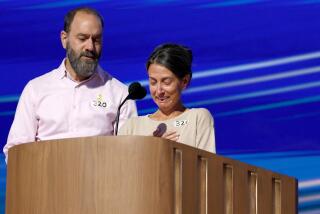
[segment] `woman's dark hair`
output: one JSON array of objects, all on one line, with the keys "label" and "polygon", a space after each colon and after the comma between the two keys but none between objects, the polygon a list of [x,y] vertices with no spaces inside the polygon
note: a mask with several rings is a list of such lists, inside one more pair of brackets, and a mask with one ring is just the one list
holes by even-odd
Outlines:
[{"label": "woman's dark hair", "polygon": [[103,28],[104,24],[103,18],[99,13],[98,11],[92,8],[88,7],[81,7],[71,10],[65,15],[64,20],[64,31],[68,33],[70,31],[70,27],[76,14],[79,12],[83,12],[85,13],[94,15],[100,19],[102,28]]},{"label": "woman's dark hair", "polygon": [[151,64],[157,64],[163,66],[171,71],[180,79],[184,78],[186,75],[190,75],[190,81],[192,76],[192,71],[191,69],[193,56],[192,55],[192,51],[188,48],[184,46],[175,44],[162,44],[155,48],[151,55],[150,56],[146,64],[146,66],[147,70],[148,70]]}]

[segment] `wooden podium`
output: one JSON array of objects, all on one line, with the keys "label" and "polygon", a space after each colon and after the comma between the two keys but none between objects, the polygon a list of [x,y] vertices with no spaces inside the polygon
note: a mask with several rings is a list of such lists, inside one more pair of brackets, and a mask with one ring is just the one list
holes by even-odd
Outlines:
[{"label": "wooden podium", "polygon": [[297,214],[297,183],[296,179],[216,155],[181,144],[159,138],[132,136],[108,137],[101,136],[82,138],[56,140],[18,145],[10,149],[7,170],[6,214],[173,214]]}]

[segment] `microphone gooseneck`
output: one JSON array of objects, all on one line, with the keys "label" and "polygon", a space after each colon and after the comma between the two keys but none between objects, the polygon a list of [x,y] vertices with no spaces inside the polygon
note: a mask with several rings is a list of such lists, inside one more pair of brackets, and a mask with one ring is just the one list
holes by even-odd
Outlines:
[{"label": "microphone gooseneck", "polygon": [[137,100],[142,99],[146,96],[147,92],[145,88],[138,82],[134,82],[130,84],[128,90],[128,94],[126,98],[122,101],[118,108],[115,123],[116,123],[114,135],[117,135],[118,133],[118,127],[119,123],[120,111],[121,108],[127,100],[131,99],[132,100]]}]

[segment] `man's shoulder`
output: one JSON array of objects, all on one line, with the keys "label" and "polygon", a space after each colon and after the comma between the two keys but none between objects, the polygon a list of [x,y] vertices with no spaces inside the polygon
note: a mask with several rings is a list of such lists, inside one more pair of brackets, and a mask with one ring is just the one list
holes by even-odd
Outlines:
[{"label": "man's shoulder", "polygon": [[116,90],[123,90],[127,91],[127,87],[124,83],[120,81],[116,78],[112,76],[109,72],[106,71],[101,68],[98,71],[101,78],[104,80],[105,84],[109,85]]},{"label": "man's shoulder", "polygon": [[34,84],[36,85],[46,83],[44,84],[48,84],[48,80],[49,82],[53,80],[59,79],[59,77],[62,78],[65,74],[64,60],[62,60],[61,64],[57,67],[51,70],[52,71],[47,71],[47,72],[37,77],[36,77],[29,81],[30,84]]},{"label": "man's shoulder", "polygon": [[34,78],[29,81],[29,84],[34,85],[38,85],[47,84],[49,80],[50,81],[53,80],[55,78],[56,70],[58,69],[54,69],[50,71],[39,76]]}]

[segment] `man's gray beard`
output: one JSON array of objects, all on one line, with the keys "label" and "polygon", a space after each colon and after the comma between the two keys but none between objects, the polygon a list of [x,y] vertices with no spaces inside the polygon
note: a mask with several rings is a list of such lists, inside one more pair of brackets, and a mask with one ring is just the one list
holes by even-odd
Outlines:
[{"label": "man's gray beard", "polygon": [[81,53],[78,57],[77,55],[73,49],[68,45],[67,46],[67,56],[71,65],[71,66],[77,75],[83,78],[87,78],[91,76],[96,72],[96,68],[98,64],[98,57],[93,61],[85,61],[80,59],[81,57],[82,56],[88,54],[90,55],[90,53]]}]

